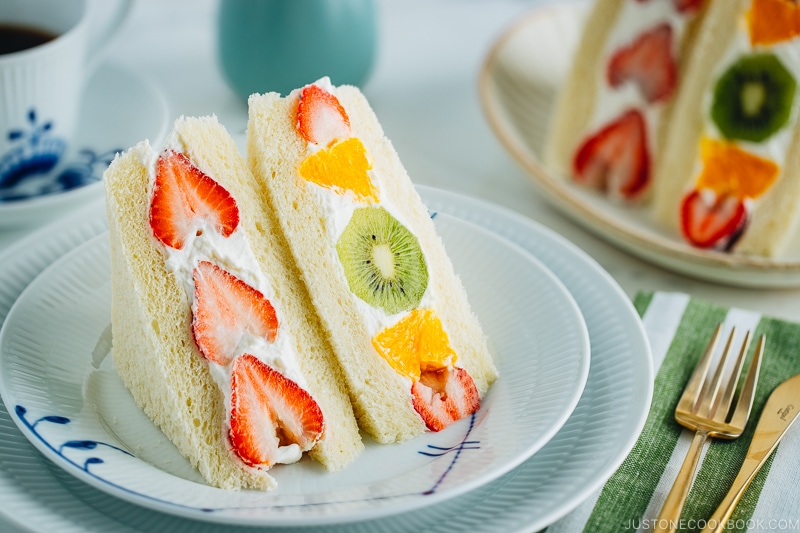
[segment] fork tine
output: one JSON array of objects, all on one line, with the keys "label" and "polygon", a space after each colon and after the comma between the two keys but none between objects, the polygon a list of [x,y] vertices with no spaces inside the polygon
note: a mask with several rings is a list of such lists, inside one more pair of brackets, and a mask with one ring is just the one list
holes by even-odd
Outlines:
[{"label": "fork tine", "polygon": [[[721,323],[716,328],[707,348],[694,370],[675,411],[675,419],[678,423],[695,432],[692,442],[670,490],[662,506],[654,532],[675,532],[674,524],[680,520],[684,505],[692,485],[704,442],[711,437],[735,439],[742,435],[751,409],[765,344],[765,335],[761,337],[754,353],[730,423],[726,423],[747,353],[751,334],[746,332],[742,346],[733,365],[728,365],[728,358],[732,356],[732,345],[735,338],[735,328],[732,328],[712,379],[708,377],[710,364],[722,327]],[[724,385],[721,390],[722,379],[727,379]],[[715,416],[718,410],[720,417]]]},{"label": "fork tine", "polygon": [[731,425],[738,427],[743,427],[747,422],[754,399],[763,354],[765,349],[766,337],[762,334],[755,349],[747,374],[746,379],[744,383],[731,420]]},{"label": "fork tine", "polygon": [[722,330],[722,324],[718,324],[703,354],[685,387],[682,395],[679,401],[677,408],[683,411],[690,412],[695,412],[696,404],[715,349]]},{"label": "fork tine", "polygon": [[731,406],[739,381],[749,347],[751,338],[751,332],[747,331],[743,341],[734,367],[731,372],[727,385],[715,408],[714,417],[715,421],[725,422],[729,415]]},{"label": "fork tine", "polygon": [[702,400],[694,413],[709,418],[714,418],[715,412],[714,410],[719,403],[714,401],[717,399],[721,382],[723,377],[723,372],[727,362],[727,359],[730,354],[733,341],[735,336],[736,328],[732,326],[731,331],[722,354],[716,368],[712,379],[707,388],[702,393]]}]

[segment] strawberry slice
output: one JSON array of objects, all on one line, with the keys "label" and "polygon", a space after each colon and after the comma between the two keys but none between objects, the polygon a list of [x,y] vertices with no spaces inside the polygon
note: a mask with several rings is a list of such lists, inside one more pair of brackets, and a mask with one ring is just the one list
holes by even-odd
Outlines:
[{"label": "strawberry slice", "polygon": [[[689,13],[698,10],[702,4],[704,0],[672,0],[676,10],[681,13]],[[645,3],[651,0],[637,0],[638,3]]]},{"label": "strawberry slice", "polygon": [[235,201],[228,191],[193,165],[185,155],[179,152],[169,150],[158,158],[155,182],[150,207],[149,220],[154,236],[165,245],[177,249],[182,249],[187,236],[201,228],[203,219],[209,221],[220,234],[228,238],[239,224],[239,212]]},{"label": "strawberry slice", "polygon": [[419,381],[414,382],[411,389],[413,406],[431,431],[440,431],[451,423],[475,412],[480,408],[480,400],[478,392],[473,380],[467,371],[461,368],[453,367],[441,367],[434,370],[423,370]]},{"label": "strawberry slice", "polygon": [[699,10],[702,5],[704,0],[674,0],[674,3],[677,10],[682,13],[690,13]]},{"label": "strawberry slice", "polygon": [[302,388],[252,355],[246,353],[236,359],[232,366],[231,385],[231,405],[229,439],[235,453],[248,465],[269,467],[275,464],[281,447],[297,445],[299,452],[307,451],[319,440],[324,428],[323,414],[315,400]]},{"label": "strawberry slice", "polygon": [[663,23],[640,35],[632,43],[617,50],[612,56],[608,64],[607,73],[608,82],[612,87],[617,88],[629,81],[635,82],[646,99],[650,103],[667,100],[673,93],[677,84],[677,65],[673,53],[673,31],[669,24]]},{"label": "strawberry slice", "polygon": [[297,125],[300,134],[309,142],[326,147],[336,141],[350,137],[350,124],[348,115],[335,96],[318,86],[313,84],[305,87],[301,90],[297,116],[298,120]]},{"label": "strawberry slice", "polygon": [[578,183],[599,189],[608,191],[614,195],[632,200],[646,188],[650,180],[650,163],[647,145],[647,134],[644,119],[638,110],[629,110],[618,119],[607,125],[585,141],[578,150],[573,163],[575,178]]},{"label": "strawberry slice", "polygon": [[689,242],[695,246],[702,248],[730,249],[741,234],[747,221],[747,210],[742,200],[734,195],[720,195],[709,189],[694,190],[684,198],[681,208],[681,228],[684,235]]},{"label": "strawberry slice", "polygon": [[275,309],[262,293],[228,272],[207,261],[200,261],[194,270],[193,277],[195,288],[195,300],[192,307],[193,315],[192,328],[195,340],[202,354],[209,360],[223,366],[228,365],[242,350],[239,346],[251,336],[262,338],[273,343],[277,335],[278,321]]}]

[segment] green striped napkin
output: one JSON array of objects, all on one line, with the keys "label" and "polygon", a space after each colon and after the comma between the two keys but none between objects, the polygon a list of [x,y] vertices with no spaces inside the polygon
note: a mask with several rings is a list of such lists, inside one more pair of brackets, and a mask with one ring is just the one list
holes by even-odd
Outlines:
[{"label": "green striped napkin", "polygon": [[[656,373],[653,402],[643,431],[631,453],[604,487],[566,517],[546,529],[548,533],[652,531],[662,505],[688,449],[693,433],[674,422],[674,409],[687,381],[717,324],[723,322],[725,328],[722,339],[726,339],[731,326],[736,325],[740,341],[747,329],[754,331],[754,340],[763,333],[768,337],[750,423],[742,437],[732,441],[713,439],[705,446],[694,485],[688,497],[680,524],[680,531],[700,531],[729,488],[742,462],[763,406],[772,390],[784,380],[800,372],[800,325],[766,317],[754,312],[740,309],[726,309],[680,293],[639,293],[633,302],[641,316],[651,345]],[[795,425],[751,485],[732,516],[727,531],[800,531],[800,425]]]}]

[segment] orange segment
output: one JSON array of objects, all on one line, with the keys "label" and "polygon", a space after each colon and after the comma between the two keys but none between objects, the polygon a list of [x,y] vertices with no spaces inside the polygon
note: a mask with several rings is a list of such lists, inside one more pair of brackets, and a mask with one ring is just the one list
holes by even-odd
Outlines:
[{"label": "orange segment", "polygon": [[697,181],[695,188],[699,190],[705,188],[712,189],[720,195],[730,194],[740,198],[756,198],[764,193],[774,183],[778,176],[779,168],[773,161],[756,156],[739,148],[733,143],[709,139],[703,139],[701,146],[701,152],[703,163],[703,169]]},{"label": "orange segment", "polygon": [[321,150],[307,157],[300,166],[299,172],[302,177],[323,187],[329,188],[341,194],[348,190],[353,192],[359,200],[378,201],[377,192],[367,172],[372,168],[367,158],[365,147],[358,138],[353,137],[335,144],[331,148]]},{"label": "orange segment", "polygon": [[800,6],[792,0],[752,0],[751,8],[747,15],[751,44],[756,45],[770,45],[792,39],[800,34]]},{"label": "orange segment", "polygon": [[447,335],[438,316],[431,309],[416,309],[394,325],[386,328],[377,334],[372,341],[374,347],[395,371],[416,381],[420,379],[421,371],[452,366],[458,358],[451,346]]}]

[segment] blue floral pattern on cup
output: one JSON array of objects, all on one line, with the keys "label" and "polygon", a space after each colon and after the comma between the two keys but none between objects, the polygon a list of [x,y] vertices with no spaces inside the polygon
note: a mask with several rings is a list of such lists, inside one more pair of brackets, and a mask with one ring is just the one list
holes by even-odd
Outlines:
[{"label": "blue floral pattern on cup", "polygon": [[64,139],[53,134],[53,121],[40,121],[35,109],[31,109],[27,116],[29,124],[27,129],[13,129],[6,133],[8,140],[16,144],[4,154],[0,155],[0,202],[9,202],[71,190],[100,180],[103,171],[121,149],[115,149],[100,153],[88,148],[78,151],[74,160],[58,168],[65,154],[67,145]]},{"label": "blue floral pattern on cup", "polygon": [[47,173],[53,169],[60,159],[66,148],[66,141],[52,134],[53,122],[49,120],[38,124],[36,109],[30,109],[27,116],[29,124],[29,130],[17,129],[10,130],[7,134],[8,141],[17,143],[0,158],[0,188],[10,188],[18,184],[28,176]]}]

